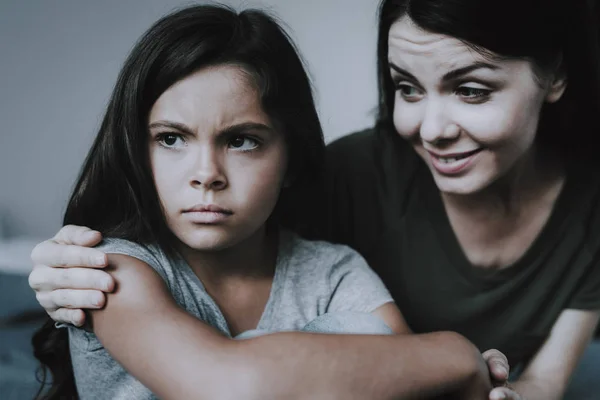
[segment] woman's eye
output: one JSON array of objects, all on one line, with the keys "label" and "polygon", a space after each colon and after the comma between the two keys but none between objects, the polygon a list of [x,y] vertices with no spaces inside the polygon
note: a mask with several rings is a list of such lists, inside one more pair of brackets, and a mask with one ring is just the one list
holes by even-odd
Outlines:
[{"label": "woman's eye", "polygon": [[397,90],[403,98],[410,101],[413,100],[417,100],[421,98],[422,94],[420,90],[415,87],[411,85],[405,84],[397,84],[396,87]]},{"label": "woman's eye", "polygon": [[256,140],[246,136],[236,136],[229,141],[229,146],[233,149],[241,151],[249,151],[255,149],[259,146],[259,142]]},{"label": "woman's eye", "polygon": [[466,86],[462,86],[457,89],[456,93],[461,96],[468,99],[475,99],[484,98],[490,95],[492,91],[488,89],[470,87]]}]

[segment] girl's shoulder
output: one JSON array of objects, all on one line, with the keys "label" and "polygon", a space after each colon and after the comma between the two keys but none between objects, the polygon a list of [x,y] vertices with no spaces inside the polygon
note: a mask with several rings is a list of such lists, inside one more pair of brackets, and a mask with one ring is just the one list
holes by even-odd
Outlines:
[{"label": "girl's shoulder", "polygon": [[278,259],[278,267],[285,268],[288,278],[298,281],[328,282],[333,285],[340,280],[349,275],[372,275],[372,271],[363,257],[357,251],[346,245],[319,240],[307,240],[290,231],[282,231]]},{"label": "girl's shoulder", "polygon": [[102,251],[107,254],[119,254],[129,256],[137,259],[145,263],[156,271],[166,281],[170,281],[167,277],[170,273],[173,262],[159,246],[155,244],[143,244],[120,238],[110,237],[105,237],[95,248]]},{"label": "girl's shoulder", "polygon": [[303,302],[309,306],[314,305],[314,299],[320,299],[323,313],[329,311],[344,309],[363,312],[370,312],[383,304],[392,301],[391,296],[378,275],[370,268],[365,260],[358,252],[347,246],[323,241],[307,240],[290,232],[284,232],[278,266],[285,276],[279,283],[283,287],[287,288],[284,292],[296,299],[296,303]]},{"label": "girl's shoulder", "polygon": [[324,266],[336,264],[344,260],[355,259],[364,261],[361,255],[349,246],[321,240],[312,240],[306,239],[291,231],[287,230],[282,230],[280,237],[279,258],[299,264],[306,264],[320,269]]}]

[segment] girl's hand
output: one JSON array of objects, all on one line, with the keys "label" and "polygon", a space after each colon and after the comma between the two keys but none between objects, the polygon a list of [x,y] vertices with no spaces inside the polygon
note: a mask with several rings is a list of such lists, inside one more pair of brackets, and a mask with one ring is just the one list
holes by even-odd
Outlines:
[{"label": "girl's hand", "polygon": [[490,393],[493,388],[492,384],[487,360],[482,357],[479,353],[477,353],[478,363],[477,361],[478,368],[474,371],[475,373],[467,383],[465,387],[457,393],[458,395],[456,398],[463,400],[487,400]]},{"label": "girl's hand", "polygon": [[105,299],[104,292],[111,292],[114,288],[114,280],[109,274],[101,270],[107,265],[107,259],[104,253],[95,249],[88,248],[99,243],[102,239],[101,233],[84,227],[72,226],[65,226],[52,238],[37,245],[32,252],[31,256],[34,266],[29,276],[29,285],[36,293],[37,300],[53,320],[80,326],[85,323],[85,314],[81,308],[98,309],[104,306]]}]

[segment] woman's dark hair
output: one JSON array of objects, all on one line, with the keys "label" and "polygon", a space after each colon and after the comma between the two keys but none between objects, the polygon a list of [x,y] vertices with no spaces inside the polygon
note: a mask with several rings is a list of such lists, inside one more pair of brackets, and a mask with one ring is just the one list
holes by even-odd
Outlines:
[{"label": "woman's dark hair", "polygon": [[[203,68],[220,65],[233,65],[241,68],[257,88],[264,110],[285,138],[289,153],[288,173],[293,184],[282,191],[273,216],[282,226],[297,227],[304,221],[302,210],[318,196],[325,148],[320,122],[315,108],[310,81],[299,55],[290,38],[273,18],[260,11],[248,10],[238,13],[224,5],[198,5],[182,9],[159,20],[139,40],[124,63],[97,136],[87,157],[66,209],[64,223],[87,226],[108,236],[126,239],[143,244],[155,243],[172,252],[172,236],[166,224],[151,173],[148,146],[148,119],[151,108],[160,95],[176,82]],[[42,380],[44,384],[47,368],[52,374],[52,387],[40,399],[77,398],[68,346],[68,333],[66,329],[58,329],[50,319],[33,337],[34,354],[42,363]]]},{"label": "woman's dark hair", "polygon": [[594,0],[514,0],[492,1],[470,0],[382,0],[379,11],[378,46],[377,50],[379,99],[378,114],[378,126],[387,131],[394,131],[392,119],[395,89],[390,76],[388,61],[388,35],[392,24],[406,15],[418,26],[427,31],[455,37],[485,56],[527,60],[532,62],[534,71],[538,76],[546,72],[559,70],[566,75],[568,84],[564,94],[557,103],[543,105],[537,140],[544,147],[560,151],[563,155],[579,157],[589,153],[594,136],[600,132],[600,70],[598,20],[598,11]]}]

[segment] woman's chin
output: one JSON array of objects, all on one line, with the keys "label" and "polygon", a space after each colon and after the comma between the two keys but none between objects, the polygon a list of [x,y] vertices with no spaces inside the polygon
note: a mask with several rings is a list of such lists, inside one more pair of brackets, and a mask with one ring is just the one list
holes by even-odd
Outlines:
[{"label": "woman's chin", "polygon": [[437,187],[440,192],[447,195],[457,195],[464,196],[476,194],[482,192],[490,183],[488,180],[482,179],[474,174],[467,174],[463,176],[455,176],[451,177],[443,176],[434,173],[434,179]]}]

